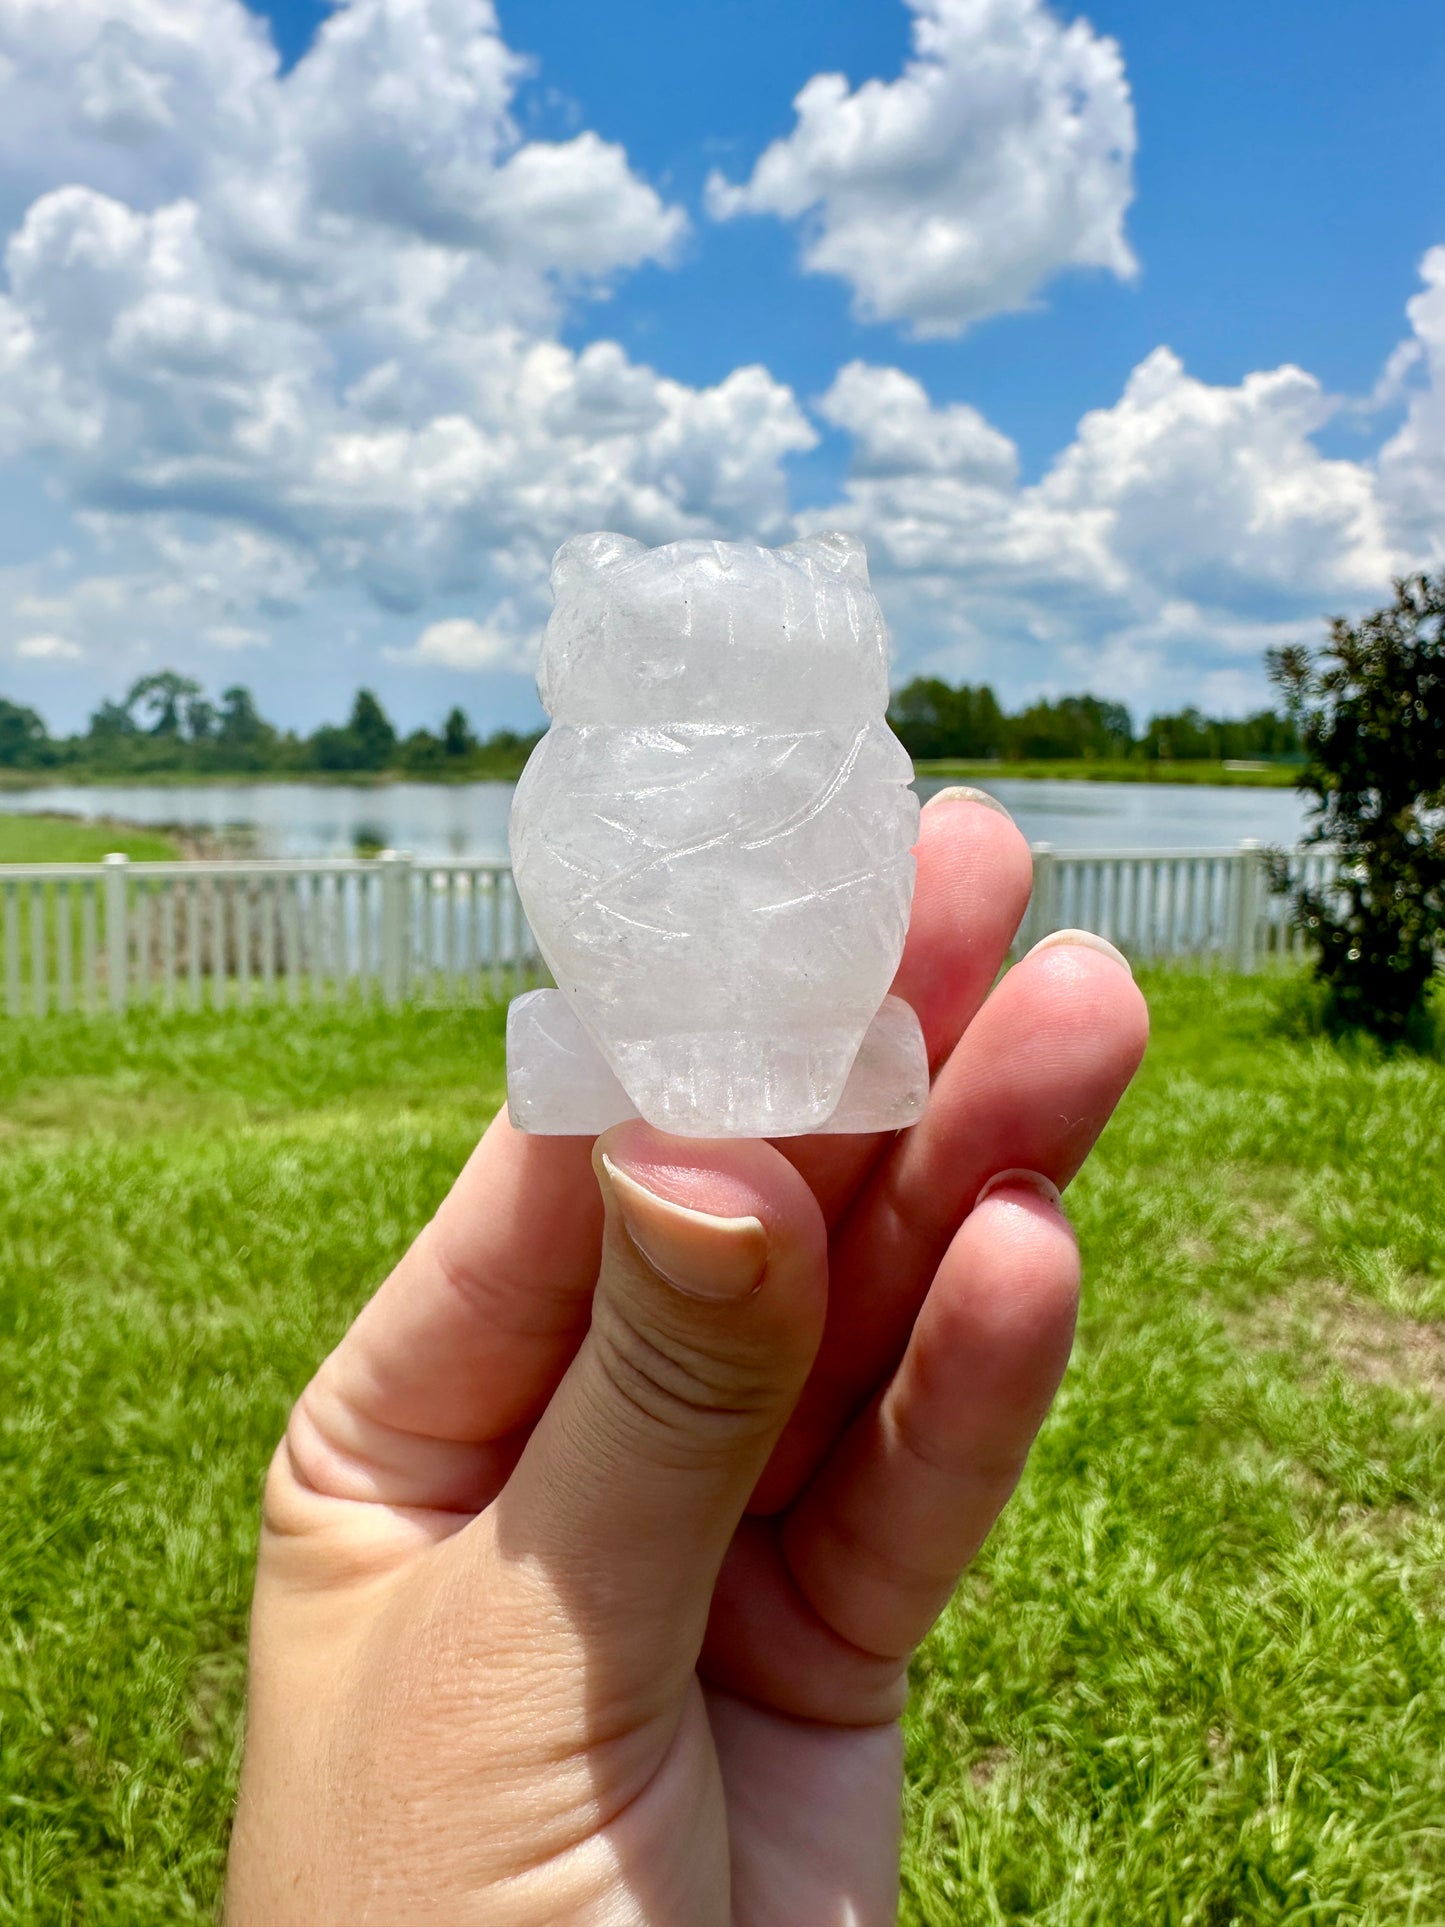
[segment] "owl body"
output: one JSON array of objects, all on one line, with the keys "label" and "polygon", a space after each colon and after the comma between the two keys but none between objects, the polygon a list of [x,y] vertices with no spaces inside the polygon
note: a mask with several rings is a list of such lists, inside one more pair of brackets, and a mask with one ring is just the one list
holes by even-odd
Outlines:
[{"label": "owl body", "polygon": [[563,548],[553,572],[557,606],[545,640],[539,686],[554,719],[518,784],[511,821],[516,884],[542,953],[563,996],[638,1113],[677,1134],[782,1135],[817,1129],[833,1114],[899,961],[911,904],[918,809],[909,758],[886,725],[887,640],[858,543],[826,536],[776,551],[714,543],[680,543],[652,551],[618,537],[583,537]]}]

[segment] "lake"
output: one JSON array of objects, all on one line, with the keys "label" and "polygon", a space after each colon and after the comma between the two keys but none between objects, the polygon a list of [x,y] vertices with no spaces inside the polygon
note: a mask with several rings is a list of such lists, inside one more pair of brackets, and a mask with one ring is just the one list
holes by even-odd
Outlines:
[{"label": "lake", "polygon": [[[56,786],[0,793],[0,809],[115,819],[148,826],[243,832],[254,855],[273,857],[348,856],[363,848],[392,847],[432,860],[464,855],[505,861],[512,785],[498,781],[453,786],[416,783],[363,786],[276,782],[255,784]],[[1022,780],[1002,777],[978,782],[1005,804],[1031,842],[1047,841],[1060,848],[1123,849],[1231,848],[1247,837],[1284,846],[1297,842],[1305,821],[1301,801],[1292,790]],[[924,797],[945,785],[937,779],[917,785]]]}]

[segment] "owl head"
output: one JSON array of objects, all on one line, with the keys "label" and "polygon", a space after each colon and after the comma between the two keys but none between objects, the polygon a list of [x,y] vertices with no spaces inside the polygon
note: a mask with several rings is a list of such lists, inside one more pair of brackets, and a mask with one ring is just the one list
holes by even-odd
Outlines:
[{"label": "owl head", "polygon": [[870,587],[865,549],[854,536],[832,533],[815,535],[778,549],[698,539],[650,548],[623,535],[598,533],[573,537],[556,553],[551,576],[555,607],[542,641],[539,692],[546,711],[559,723],[718,723],[813,728],[882,714],[888,702],[887,638],[881,612]]}]

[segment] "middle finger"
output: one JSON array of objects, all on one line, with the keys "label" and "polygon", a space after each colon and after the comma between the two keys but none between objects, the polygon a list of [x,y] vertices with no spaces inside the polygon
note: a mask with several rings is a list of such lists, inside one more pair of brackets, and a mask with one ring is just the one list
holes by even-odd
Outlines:
[{"label": "middle finger", "polygon": [[1122,956],[1096,939],[1068,931],[1047,939],[1009,972],[968,1029],[934,1084],[926,1116],[878,1164],[833,1235],[828,1320],[814,1371],[755,1496],[753,1510],[768,1513],[788,1504],[843,1430],[897,1364],[943,1253],[989,1177],[1009,1168],[1036,1171],[1062,1189],[1083,1163],[1143,1056],[1148,1030],[1147,1009]]},{"label": "middle finger", "polygon": [[[1029,902],[1033,862],[1027,843],[1005,810],[982,793],[960,790],[937,794],[922,811],[917,849],[917,877],[908,935],[891,993],[908,1003],[919,1017],[932,1071],[944,1063],[989,993]],[[871,1166],[894,1139],[892,1133],[863,1136],[823,1135],[776,1140],[778,1147],[809,1182],[830,1225],[838,1219]]]}]

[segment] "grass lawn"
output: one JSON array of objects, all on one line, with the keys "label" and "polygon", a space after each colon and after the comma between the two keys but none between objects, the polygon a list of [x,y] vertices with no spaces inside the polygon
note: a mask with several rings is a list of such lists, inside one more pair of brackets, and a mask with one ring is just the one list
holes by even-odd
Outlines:
[{"label": "grass lawn", "polygon": [[0,811],[0,863],[97,862],[109,853],[122,853],[136,861],[162,861],[176,858],[180,854],[176,841],[163,833],[128,825],[86,822],[68,818]]},{"label": "grass lawn", "polygon": [[[1222,982],[1182,974],[1152,982],[1158,1039],[1140,1083],[1072,1199],[1087,1263],[1086,1310],[1075,1364],[1014,1508],[918,1664],[910,1728],[905,1920],[909,1927],[1038,1922],[1057,1927],[1212,1927],[1273,1922],[1435,1927],[1445,1918],[1445,1467],[1445,1232],[1439,1209],[1445,1068],[1417,1061],[1380,1062],[1286,1035],[1282,981]],[[299,1011],[0,1025],[0,1600],[0,1922],[151,1927],[210,1915],[218,1888],[237,1745],[245,1609],[261,1472],[295,1390],[446,1187],[501,1091],[499,1013]]]},{"label": "grass lawn", "polygon": [[1090,761],[1080,759],[1023,761],[915,760],[915,774],[921,778],[1063,780],[1223,786],[1289,788],[1296,784],[1300,772],[1293,766],[1233,767],[1222,761],[1157,762],[1122,758]]}]

